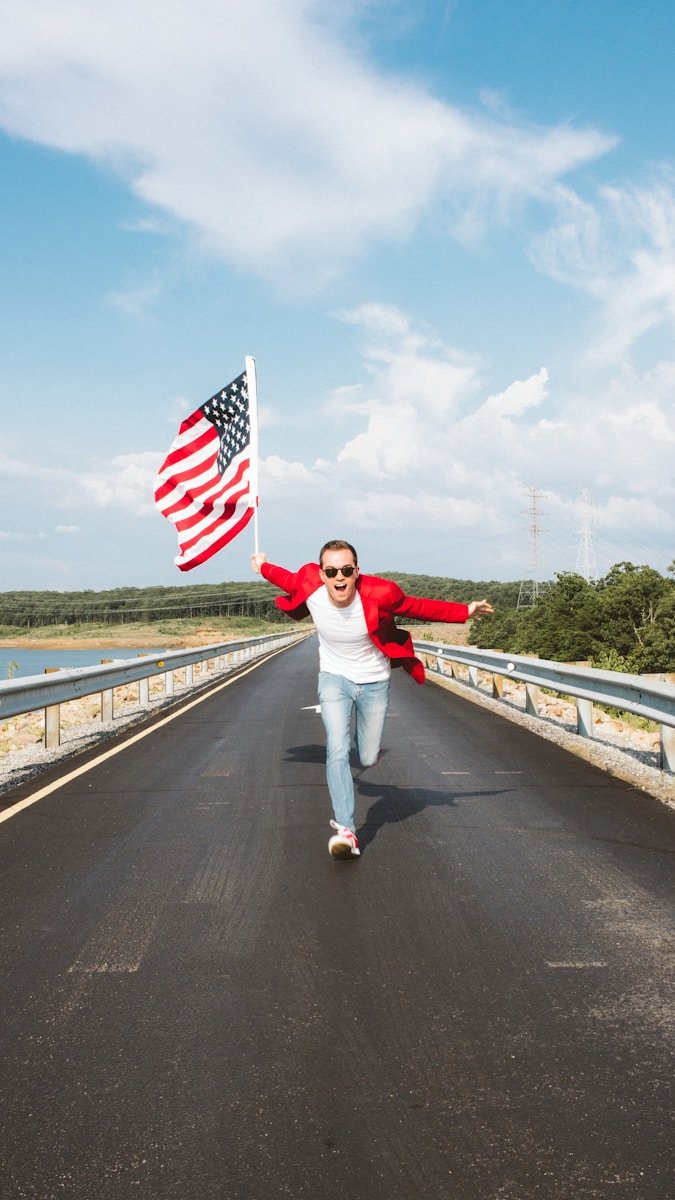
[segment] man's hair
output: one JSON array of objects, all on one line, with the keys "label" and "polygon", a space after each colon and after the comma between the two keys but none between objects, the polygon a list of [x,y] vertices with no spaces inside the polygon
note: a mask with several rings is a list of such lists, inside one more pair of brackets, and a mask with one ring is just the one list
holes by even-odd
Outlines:
[{"label": "man's hair", "polygon": [[328,542],[323,546],[320,552],[319,561],[320,566],[322,566],[324,553],[328,551],[347,550],[351,553],[355,565],[358,565],[357,553],[353,546],[345,540],[336,539]]}]

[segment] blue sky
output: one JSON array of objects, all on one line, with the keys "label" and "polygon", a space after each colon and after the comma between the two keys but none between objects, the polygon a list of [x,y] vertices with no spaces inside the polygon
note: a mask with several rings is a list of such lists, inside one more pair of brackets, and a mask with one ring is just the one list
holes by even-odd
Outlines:
[{"label": "blue sky", "polygon": [[271,559],[291,567],[313,557],[325,539],[342,535],[357,544],[364,570],[422,572],[486,580],[527,578],[532,574],[531,489],[538,489],[539,576],[578,568],[585,529],[598,575],[625,558],[664,570],[675,556],[675,105],[671,80],[675,23],[670,0],[455,0],[449,4],[407,0],[111,0],[4,0],[0,16],[1,325],[0,588],[80,589],[250,578],[251,529],[209,563],[184,575],[174,565],[175,531],[152,507],[153,478],[183,417],[256,358],[260,407],[260,544]]}]

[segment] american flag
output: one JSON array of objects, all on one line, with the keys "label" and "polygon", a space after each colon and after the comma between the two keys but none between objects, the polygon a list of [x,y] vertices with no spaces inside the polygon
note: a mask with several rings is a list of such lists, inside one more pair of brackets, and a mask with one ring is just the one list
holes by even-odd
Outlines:
[{"label": "american flag", "polygon": [[156,479],[155,502],[161,513],[176,525],[180,552],[175,561],[180,570],[188,570],[204,562],[239,534],[254,514],[257,501],[253,484],[255,443],[252,433],[255,417],[255,398],[251,399],[246,371],[184,420]]}]

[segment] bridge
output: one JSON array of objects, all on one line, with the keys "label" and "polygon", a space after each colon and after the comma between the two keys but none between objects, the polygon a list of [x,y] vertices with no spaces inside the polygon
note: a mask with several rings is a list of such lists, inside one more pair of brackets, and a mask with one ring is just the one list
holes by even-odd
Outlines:
[{"label": "bridge", "polygon": [[335,863],[327,853],[329,808],[323,766],[323,732],[316,706],[316,644],[310,639],[233,677],[0,799],[10,818],[0,825],[2,946],[4,953],[0,1154],[3,1198],[90,1200],[275,1200],[286,1197],[320,1200],[591,1200],[664,1200],[672,1194],[672,988],[667,951],[673,917],[673,809],[526,730],[439,687],[419,687],[395,671],[383,755],[376,768],[356,773],[362,859]]}]

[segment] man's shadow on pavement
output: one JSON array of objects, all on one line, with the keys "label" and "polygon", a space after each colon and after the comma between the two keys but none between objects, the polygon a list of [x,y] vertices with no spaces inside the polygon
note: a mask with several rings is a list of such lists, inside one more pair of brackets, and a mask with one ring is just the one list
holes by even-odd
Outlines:
[{"label": "man's shadow on pavement", "polygon": [[[325,768],[326,760],[326,749],[325,744],[306,744],[286,748],[287,752],[284,761],[290,763],[321,763]],[[352,747],[350,754],[350,766],[358,772],[365,770],[360,763],[356,749]],[[378,763],[389,751],[384,747],[380,752]]]},{"label": "man's shadow on pavement", "polygon": [[287,747],[287,752],[284,761],[290,763],[319,763],[325,766],[326,756],[326,752],[325,745],[315,744],[306,744],[291,747]]},{"label": "man's shadow on pavement", "polygon": [[366,817],[356,832],[362,848],[372,842],[381,828],[386,825],[402,822],[418,814],[428,807],[455,807],[461,800],[474,797],[498,796],[506,793],[509,789],[504,788],[487,791],[466,791],[451,793],[436,790],[411,787],[407,788],[386,784],[367,783],[356,779],[356,786],[359,796],[377,797],[369,807]]},{"label": "man's shadow on pavement", "polygon": [[[371,768],[362,768],[354,749],[350,756],[351,765],[355,769],[354,780],[356,793],[360,796],[375,798],[357,832],[359,842],[362,848],[372,842],[383,825],[399,823],[414,816],[430,807],[453,807],[463,800],[478,797],[503,795],[511,789],[503,788],[486,791],[466,791],[451,793],[432,789],[406,788],[391,784],[367,782],[363,778],[363,773]],[[291,763],[310,763],[325,766],[326,756],[325,744],[311,743],[289,747],[284,761]],[[379,761],[388,753],[387,748],[382,748]]]}]

